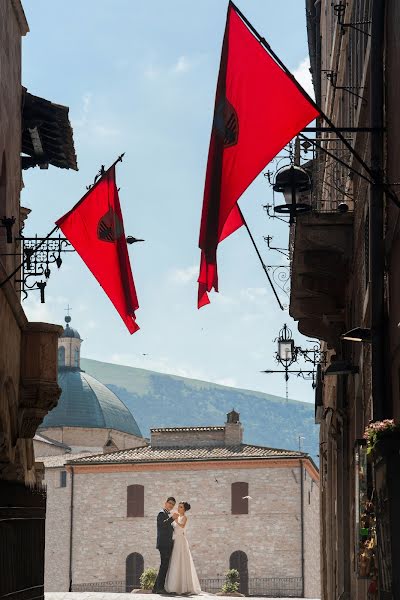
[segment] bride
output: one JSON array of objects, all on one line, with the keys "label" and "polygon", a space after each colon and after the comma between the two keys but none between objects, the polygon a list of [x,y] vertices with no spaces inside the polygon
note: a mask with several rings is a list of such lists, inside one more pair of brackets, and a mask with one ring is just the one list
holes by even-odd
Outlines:
[{"label": "bride", "polygon": [[174,544],[165,583],[165,589],[168,593],[185,594],[200,594],[201,589],[198,577],[195,568],[187,539],[185,534],[185,530],[188,520],[185,513],[190,509],[190,504],[186,502],[180,502],[178,506],[179,517],[174,523]]}]

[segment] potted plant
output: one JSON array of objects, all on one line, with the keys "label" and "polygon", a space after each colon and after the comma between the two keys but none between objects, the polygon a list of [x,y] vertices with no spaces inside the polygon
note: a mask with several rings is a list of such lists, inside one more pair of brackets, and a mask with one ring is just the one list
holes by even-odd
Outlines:
[{"label": "potted plant", "polygon": [[395,422],[393,419],[387,419],[380,421],[370,422],[366,428],[363,436],[367,443],[367,453],[381,454],[384,446],[385,446],[389,449],[393,446],[398,446],[400,439],[400,424]]},{"label": "potted plant", "polygon": [[132,590],[132,593],[148,593],[148,594],[152,593],[153,588],[157,577],[157,571],[154,567],[145,569],[140,577],[140,582],[141,588],[139,589]]},{"label": "potted plant", "polygon": [[225,582],[222,587],[221,591],[215,595],[221,596],[240,597],[245,596],[239,592],[239,584],[240,578],[238,570],[234,569],[227,570],[225,577]]}]

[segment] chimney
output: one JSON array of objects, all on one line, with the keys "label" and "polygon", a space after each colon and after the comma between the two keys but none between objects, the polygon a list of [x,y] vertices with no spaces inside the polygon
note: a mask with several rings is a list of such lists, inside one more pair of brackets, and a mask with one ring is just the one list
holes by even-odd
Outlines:
[{"label": "chimney", "polygon": [[224,440],[225,446],[237,446],[242,444],[243,436],[243,428],[240,422],[240,414],[233,409],[227,415],[227,420],[225,426],[225,438]]}]

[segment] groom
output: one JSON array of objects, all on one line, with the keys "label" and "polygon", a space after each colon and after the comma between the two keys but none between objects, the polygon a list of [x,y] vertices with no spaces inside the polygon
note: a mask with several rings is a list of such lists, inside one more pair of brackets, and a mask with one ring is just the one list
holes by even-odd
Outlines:
[{"label": "groom", "polygon": [[166,576],[168,569],[173,547],[173,528],[172,523],[179,517],[178,513],[170,514],[176,503],[175,497],[168,497],[165,503],[163,510],[158,513],[157,520],[157,546],[156,546],[160,553],[161,562],[159,572],[153,589],[153,593],[166,593],[164,588]]}]

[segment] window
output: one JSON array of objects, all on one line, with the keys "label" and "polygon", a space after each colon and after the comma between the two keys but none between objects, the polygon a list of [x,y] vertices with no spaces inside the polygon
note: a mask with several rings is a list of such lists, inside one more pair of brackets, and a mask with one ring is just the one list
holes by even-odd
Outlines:
[{"label": "window", "polygon": [[74,353],[74,367],[78,368],[79,366],[79,349],[77,348],[75,348]]},{"label": "window", "polygon": [[144,487],[141,485],[130,485],[127,489],[127,517],[144,517]]},{"label": "window", "polygon": [[231,510],[232,514],[248,514],[248,503],[249,487],[247,482],[236,482],[232,483],[231,490]]},{"label": "window", "polygon": [[126,592],[130,592],[134,589],[140,588],[140,577],[144,570],[144,560],[142,555],[136,552],[127,556],[126,561]]},{"label": "window", "polygon": [[62,346],[61,345],[58,349],[58,366],[60,367],[64,367],[65,365],[65,348]]},{"label": "window", "polygon": [[60,474],[60,486],[58,487],[66,487],[67,485],[67,472],[65,471],[61,471]]}]

